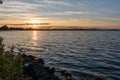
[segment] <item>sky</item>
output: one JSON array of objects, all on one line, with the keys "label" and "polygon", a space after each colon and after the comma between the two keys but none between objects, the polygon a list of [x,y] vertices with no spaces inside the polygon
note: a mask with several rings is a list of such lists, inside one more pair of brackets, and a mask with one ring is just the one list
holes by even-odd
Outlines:
[{"label": "sky", "polygon": [[[120,0],[4,0],[3,4],[1,5],[0,6],[0,24],[14,24],[19,23],[17,24],[24,23],[30,23],[35,22],[46,23],[50,23],[50,26],[55,26],[52,28],[69,28],[69,26],[75,28],[105,28],[116,29],[120,29]],[[39,27],[41,26],[36,26]]]}]

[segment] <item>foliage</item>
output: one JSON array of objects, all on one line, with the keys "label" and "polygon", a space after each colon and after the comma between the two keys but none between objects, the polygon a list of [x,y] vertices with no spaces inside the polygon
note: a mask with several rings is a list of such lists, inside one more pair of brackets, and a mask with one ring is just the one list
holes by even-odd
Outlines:
[{"label": "foliage", "polygon": [[0,80],[22,80],[22,73],[23,69],[22,66],[23,62],[22,55],[22,51],[20,50],[17,51],[19,52],[15,52],[14,49],[16,48],[12,47],[8,50],[5,50],[3,40],[0,36]]}]

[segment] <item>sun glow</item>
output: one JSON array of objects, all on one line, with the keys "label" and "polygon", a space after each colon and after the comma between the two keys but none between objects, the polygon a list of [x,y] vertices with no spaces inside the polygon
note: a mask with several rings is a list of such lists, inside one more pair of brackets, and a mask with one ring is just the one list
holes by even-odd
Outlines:
[{"label": "sun glow", "polygon": [[32,24],[31,26],[33,29],[37,29],[39,25],[36,24],[40,24],[40,21],[38,20],[32,20],[27,23]]},{"label": "sun glow", "polygon": [[32,20],[28,22],[32,24],[37,24],[41,22],[38,20]]}]

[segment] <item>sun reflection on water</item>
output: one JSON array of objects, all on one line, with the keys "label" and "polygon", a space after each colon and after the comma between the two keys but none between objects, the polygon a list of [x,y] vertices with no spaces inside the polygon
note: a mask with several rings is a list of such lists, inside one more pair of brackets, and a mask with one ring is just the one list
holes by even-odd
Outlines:
[{"label": "sun reflection on water", "polygon": [[29,45],[30,43],[30,47],[29,47],[31,51],[30,50],[29,55],[34,55],[32,56],[40,57],[42,55],[38,54],[38,52],[37,51],[41,49],[37,47],[38,45],[38,41],[39,37],[38,36],[39,34],[38,33],[40,32],[36,31],[32,31],[31,35],[31,39]]},{"label": "sun reflection on water", "polygon": [[33,31],[33,35],[32,38],[33,40],[37,40],[37,31]]},{"label": "sun reflection on water", "polygon": [[32,38],[32,42],[33,46],[37,46],[37,31],[33,31]]}]

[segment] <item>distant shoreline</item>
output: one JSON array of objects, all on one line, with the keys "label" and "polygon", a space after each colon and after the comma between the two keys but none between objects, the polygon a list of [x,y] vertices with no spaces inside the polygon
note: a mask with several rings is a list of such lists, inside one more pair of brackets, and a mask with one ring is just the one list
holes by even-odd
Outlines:
[{"label": "distant shoreline", "polygon": [[89,28],[71,28],[57,29],[51,29],[49,28],[39,29],[25,28],[19,28],[9,27],[6,25],[0,27],[0,31],[13,31],[17,30],[22,31],[26,31],[24,30],[31,31],[31,30],[34,31],[32,30],[41,31],[120,31],[120,29],[103,29]]},{"label": "distant shoreline", "polygon": [[120,31],[120,29],[5,29],[7,30],[0,29],[0,31],[35,31],[33,30],[38,31]]}]

